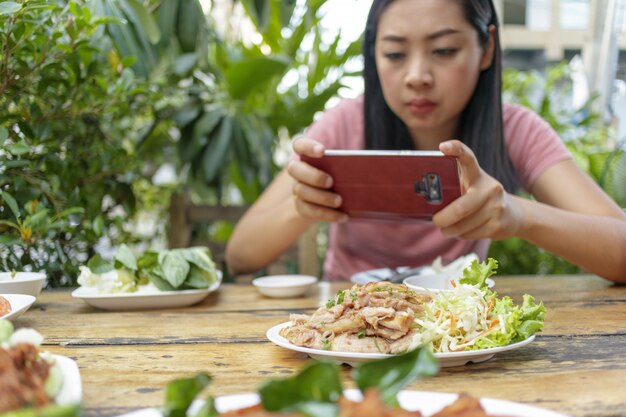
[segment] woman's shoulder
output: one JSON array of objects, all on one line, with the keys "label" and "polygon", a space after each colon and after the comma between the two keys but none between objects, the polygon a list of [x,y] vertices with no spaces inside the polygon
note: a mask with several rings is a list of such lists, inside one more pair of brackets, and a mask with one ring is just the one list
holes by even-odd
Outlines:
[{"label": "woman's shoulder", "polygon": [[357,149],[362,147],[363,139],[363,98],[360,96],[355,98],[346,98],[340,99],[335,103],[330,105],[328,109],[307,129],[306,135],[321,142],[328,148],[349,149]]},{"label": "woman's shoulder", "polygon": [[503,106],[503,122],[504,134],[508,142],[517,138],[526,138],[537,135],[541,136],[558,137],[557,133],[553,129],[548,122],[544,120],[541,116],[531,109],[518,104],[511,104],[505,103]]},{"label": "woman's shoulder", "polygon": [[519,104],[503,103],[503,120],[505,125],[512,122],[545,123],[545,121],[536,112],[529,108]]},{"label": "woman's shoulder", "polygon": [[352,115],[363,114],[363,97],[364,96],[360,95],[354,98],[341,98],[337,99],[335,103],[329,106],[326,112],[334,112],[347,113]]},{"label": "woman's shoulder", "polygon": [[504,134],[509,156],[525,187],[529,191],[533,183],[545,169],[555,163],[571,157],[562,141],[554,129],[534,111],[521,105],[509,104],[503,104]]}]

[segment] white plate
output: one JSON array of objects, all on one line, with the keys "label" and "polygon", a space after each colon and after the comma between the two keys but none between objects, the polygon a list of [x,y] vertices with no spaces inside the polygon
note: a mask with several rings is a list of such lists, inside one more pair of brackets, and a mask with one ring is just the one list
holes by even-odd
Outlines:
[{"label": "white plate", "polygon": [[310,287],[317,282],[317,278],[309,275],[276,275],[272,276],[259,277],[253,280],[252,283],[261,293],[269,297],[278,298],[287,298],[300,296],[307,292]]},{"label": "white plate", "polygon": [[17,272],[13,274],[9,272],[0,272],[0,293],[23,294],[31,295],[37,298],[46,282],[46,274],[34,272]]},{"label": "white plate", "polygon": [[206,289],[200,289],[173,291],[164,291],[145,293],[125,293],[105,294],[99,293],[95,287],[79,287],[71,293],[72,297],[81,299],[88,304],[101,309],[110,310],[134,310],[151,309],[170,308],[188,306],[198,303],[219,287],[221,280],[218,280]]},{"label": "white plate", "polygon": [[[384,281],[389,277],[398,273],[402,273],[413,268],[411,267],[403,266],[395,269],[395,271],[390,268],[381,268],[358,272],[351,276],[350,281],[353,283],[360,285],[364,285],[370,282]],[[423,266],[417,274],[415,275],[435,274],[435,270],[428,266]]]},{"label": "white plate", "polygon": [[[403,280],[403,283],[412,290],[424,292],[434,292],[454,290],[454,287],[452,286],[450,277],[444,274],[428,274],[424,275],[423,274],[410,276]],[[495,287],[495,281],[490,278],[486,278],[486,283],[489,289]],[[458,284],[458,280],[454,281]]]},{"label": "white plate", "polygon": [[55,398],[55,402],[60,405],[68,405],[82,402],[82,387],[80,375],[78,367],[75,361],[67,357],[59,355],[52,355],[55,359],[59,366],[63,375],[63,384],[61,390]]},{"label": "white plate", "polygon": [[[340,364],[344,363],[353,366],[359,363],[394,356],[389,354],[369,353],[340,352],[308,348],[292,344],[286,339],[279,334],[280,330],[291,325],[291,322],[286,322],[270,328],[267,332],[266,335],[269,340],[277,345],[288,349],[305,353],[314,359],[322,359],[329,360],[335,363]],[[476,363],[485,361],[491,358],[497,353],[519,348],[530,343],[535,339],[535,334],[520,342],[500,347],[469,351],[442,353],[435,353],[434,356],[439,359],[440,367],[449,367],[465,365],[470,362]]]},{"label": "white plate", "polygon": [[[411,411],[420,411],[425,417],[429,417],[457,399],[457,394],[422,391],[401,390],[398,395],[398,400],[402,408]],[[481,398],[480,402],[482,406],[489,415],[505,415],[511,417],[567,417],[569,416],[549,410],[515,402],[486,398]],[[260,400],[258,395],[253,393],[240,394],[216,397],[216,409],[221,413],[257,404]],[[154,408],[146,408],[126,414],[119,417],[162,417],[162,413]],[[356,389],[349,389],[344,391],[345,397],[356,402],[362,398],[360,391]],[[192,415],[204,402],[195,400],[188,414]]]},{"label": "white plate", "polygon": [[8,300],[11,306],[11,312],[0,317],[0,319],[7,319],[12,321],[19,317],[20,315],[29,309],[32,304],[36,301],[36,297],[31,295],[21,294],[0,294],[3,297]]}]

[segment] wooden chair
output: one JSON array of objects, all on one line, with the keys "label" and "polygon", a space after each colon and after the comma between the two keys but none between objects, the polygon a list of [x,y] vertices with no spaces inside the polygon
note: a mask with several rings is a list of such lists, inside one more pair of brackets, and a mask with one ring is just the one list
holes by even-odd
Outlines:
[{"label": "wooden chair", "polygon": [[[171,196],[169,210],[170,219],[169,224],[168,238],[170,248],[197,246],[207,246],[211,251],[213,259],[225,275],[225,280],[234,280],[228,275],[225,257],[226,242],[218,242],[199,237],[193,230],[199,225],[204,224],[208,225],[217,221],[227,221],[235,224],[244,214],[249,206],[226,206],[196,205],[191,202],[188,193],[175,193]],[[273,263],[257,274],[272,274],[298,273],[320,277],[321,271],[317,240],[318,228],[315,226],[306,231],[297,242],[293,245]],[[241,280],[248,279],[253,276],[241,277]]]}]

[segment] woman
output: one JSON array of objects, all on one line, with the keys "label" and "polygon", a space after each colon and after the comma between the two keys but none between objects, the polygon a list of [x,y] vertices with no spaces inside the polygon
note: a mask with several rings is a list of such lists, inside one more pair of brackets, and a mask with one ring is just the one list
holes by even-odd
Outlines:
[{"label": "woman", "polygon": [[[309,128],[305,137],[293,142],[297,155],[321,157],[325,148],[439,150],[447,155],[459,157],[463,195],[434,216],[432,223],[399,221],[379,222],[353,221],[337,209],[341,204],[341,196],[331,192],[332,177],[295,158],[279,175],[237,225],[227,249],[227,262],[233,273],[256,271],[270,263],[315,221],[330,221],[329,249],[324,266],[325,278],[331,280],[347,279],[357,271],[386,266],[427,264],[440,254],[445,262],[474,251],[484,259],[491,239],[518,237],[533,243],[609,280],[626,283],[626,215],[574,162],[555,132],[535,114],[525,108],[501,104],[501,55],[495,10],[491,0],[374,0],[367,22],[364,43],[365,95],[357,100],[344,100]],[[524,199],[512,194],[522,186],[535,200]]]}]

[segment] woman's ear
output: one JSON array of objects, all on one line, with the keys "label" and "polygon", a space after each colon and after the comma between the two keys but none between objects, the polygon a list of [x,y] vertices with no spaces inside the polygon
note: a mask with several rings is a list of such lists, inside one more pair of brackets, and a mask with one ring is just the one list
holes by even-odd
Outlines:
[{"label": "woman's ear", "polygon": [[495,52],[495,44],[496,28],[493,24],[488,26],[489,39],[485,48],[483,52],[483,55],[481,59],[480,67],[481,71],[487,69],[491,66]]}]

